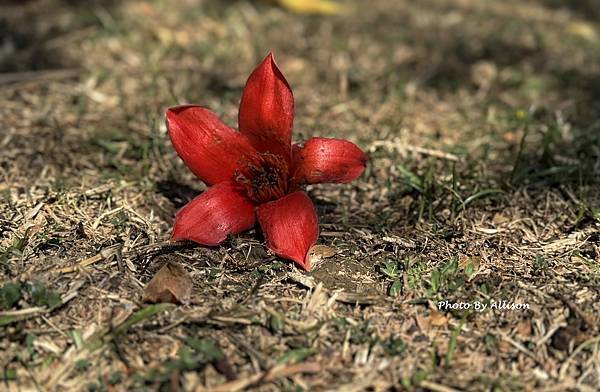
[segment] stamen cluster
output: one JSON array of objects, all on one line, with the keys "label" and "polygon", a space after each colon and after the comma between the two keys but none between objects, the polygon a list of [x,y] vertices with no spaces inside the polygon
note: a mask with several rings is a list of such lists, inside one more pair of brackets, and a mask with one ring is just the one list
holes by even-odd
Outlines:
[{"label": "stamen cluster", "polygon": [[243,187],[249,199],[259,203],[263,203],[281,198],[288,193],[289,183],[288,178],[289,169],[287,164],[283,158],[277,155],[269,153],[259,153],[250,161],[244,162],[241,169],[234,174],[235,182]]}]

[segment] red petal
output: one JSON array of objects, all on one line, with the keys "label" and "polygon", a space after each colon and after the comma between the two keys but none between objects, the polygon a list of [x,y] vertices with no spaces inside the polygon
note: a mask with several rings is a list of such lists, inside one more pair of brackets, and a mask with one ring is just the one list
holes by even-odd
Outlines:
[{"label": "red petal", "polygon": [[245,197],[236,191],[231,183],[220,183],[209,188],[182,208],[176,215],[172,237],[173,241],[184,240],[191,240],[203,245],[214,246],[225,240],[228,234],[237,234],[251,228],[255,223],[254,205]]},{"label": "red petal", "polygon": [[243,157],[255,155],[256,151],[245,137],[222,123],[215,114],[204,108],[193,105],[185,105],[168,109],[166,115],[167,125],[172,143],[177,153],[194,174],[209,185],[231,180],[235,171]]},{"label": "red petal", "polygon": [[248,137],[254,147],[261,152],[269,152],[283,156],[286,160],[290,157],[291,140],[294,112],[294,101],[292,92],[286,80],[278,68],[271,52],[250,76],[245,86],[239,109],[239,131]]},{"label": "red petal", "polygon": [[294,144],[293,153],[293,162],[295,169],[294,179],[298,182],[311,184],[320,183],[347,183],[352,181],[361,175],[366,166],[367,158],[360,148],[348,141],[337,139],[314,137],[305,142],[303,147]]},{"label": "red petal", "polygon": [[308,272],[311,268],[310,260],[307,256],[310,247],[316,243],[318,236],[318,227],[317,218],[312,201],[304,191],[298,191],[282,198],[262,205],[257,210],[257,216],[266,239],[268,248],[280,256],[294,261]]}]

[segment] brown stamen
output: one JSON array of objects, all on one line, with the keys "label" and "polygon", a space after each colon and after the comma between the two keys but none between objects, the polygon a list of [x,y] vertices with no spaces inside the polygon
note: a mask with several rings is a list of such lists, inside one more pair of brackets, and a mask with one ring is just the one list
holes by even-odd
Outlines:
[{"label": "brown stamen", "polygon": [[257,158],[246,162],[244,167],[235,173],[235,181],[245,189],[247,194],[250,199],[258,203],[262,203],[278,199],[284,196],[288,190],[288,165],[280,156],[269,153],[260,153]]}]

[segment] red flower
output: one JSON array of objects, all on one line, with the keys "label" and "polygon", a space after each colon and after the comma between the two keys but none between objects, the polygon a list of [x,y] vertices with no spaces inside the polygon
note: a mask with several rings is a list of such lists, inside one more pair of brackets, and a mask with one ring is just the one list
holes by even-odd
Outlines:
[{"label": "red flower", "polygon": [[344,140],[315,137],[302,144],[291,144],[294,110],[294,102],[291,89],[270,53],[250,76],[244,89],[239,111],[239,133],[223,123],[211,112],[201,106],[185,105],[168,109],[166,115],[168,131],[175,150],[194,174],[209,186],[208,190],[191,201],[178,212],[175,219],[172,240],[191,240],[203,245],[214,246],[225,240],[229,234],[237,234],[253,227],[257,218],[269,247],[275,254],[294,261],[307,271],[311,268],[307,253],[317,240],[318,234],[317,219],[313,203],[302,189],[302,185],[328,182],[347,183],[357,178],[366,167],[366,156],[355,144]]}]

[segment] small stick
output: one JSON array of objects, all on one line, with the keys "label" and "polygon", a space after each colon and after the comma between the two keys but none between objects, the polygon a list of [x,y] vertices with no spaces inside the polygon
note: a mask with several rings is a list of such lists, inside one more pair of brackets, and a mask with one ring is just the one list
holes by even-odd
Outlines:
[{"label": "small stick", "polygon": [[123,244],[114,245],[103,249],[95,255],[80,261],[75,265],[54,270],[54,272],[61,273],[69,273],[77,271],[81,267],[85,267],[108,258],[115,255],[122,260],[127,258],[134,257],[157,255],[166,251],[170,251],[188,246],[192,243],[186,242],[175,242],[165,241],[163,242],[155,243],[139,247],[126,252],[121,252]]},{"label": "small stick", "polygon": [[73,78],[77,76],[82,72],[78,69],[62,69],[60,70],[52,70],[30,71],[20,72],[0,73],[0,85],[13,83],[46,80],[56,80]]},{"label": "small stick", "polygon": [[443,159],[455,162],[460,162],[464,159],[456,155],[439,150],[415,146],[406,145],[405,143],[401,143],[398,138],[394,138],[392,141],[384,140],[377,140],[371,143],[369,150],[374,151],[378,147],[384,147],[395,150],[400,152],[404,151],[408,151],[424,155],[428,155],[436,158]]},{"label": "small stick", "polygon": [[[370,295],[358,293],[340,292],[335,292],[334,300],[338,302],[355,305],[355,304],[366,305],[374,304],[381,301],[381,297],[374,295]],[[296,272],[288,272],[287,277],[291,280],[309,289],[314,289],[317,285],[315,279],[309,276],[305,276]],[[332,290],[323,289],[329,294]]]},{"label": "small stick", "polygon": [[430,149],[416,146],[406,146],[405,149],[412,152],[418,153],[424,155],[428,155],[433,157],[447,160],[457,162],[461,161],[461,158],[453,154],[449,153],[439,150]]},{"label": "small stick", "polygon": [[254,384],[262,382],[270,382],[280,378],[289,376],[300,373],[316,373],[320,371],[321,369],[320,363],[310,362],[284,366],[282,365],[276,366],[265,372],[255,374],[246,378],[226,383],[206,390],[212,392],[234,392],[243,390]]},{"label": "small stick", "polygon": [[68,273],[73,272],[77,270],[82,267],[86,267],[99,261],[101,261],[110,257],[118,252],[120,252],[120,248],[122,248],[122,245],[115,245],[103,249],[97,254],[93,256],[80,261],[77,265],[63,268],[55,270],[55,272],[62,273]]},{"label": "small stick", "polygon": [[600,343],[600,337],[595,337],[590,339],[589,339],[578,346],[568,358],[564,362],[561,367],[558,374],[558,380],[561,381],[564,379],[567,371],[570,366],[571,362],[577,354],[578,355],[586,346],[596,343]]},{"label": "small stick", "polygon": [[20,319],[28,318],[29,317],[40,314],[46,314],[51,312],[56,309],[61,307],[73,299],[79,294],[78,291],[74,291],[61,298],[61,303],[53,307],[34,307],[12,311],[6,311],[0,312],[0,317],[16,317]]},{"label": "small stick", "polygon": [[459,392],[459,390],[439,384],[434,382],[428,381],[422,381],[419,385],[419,386],[430,390],[436,392]]}]

